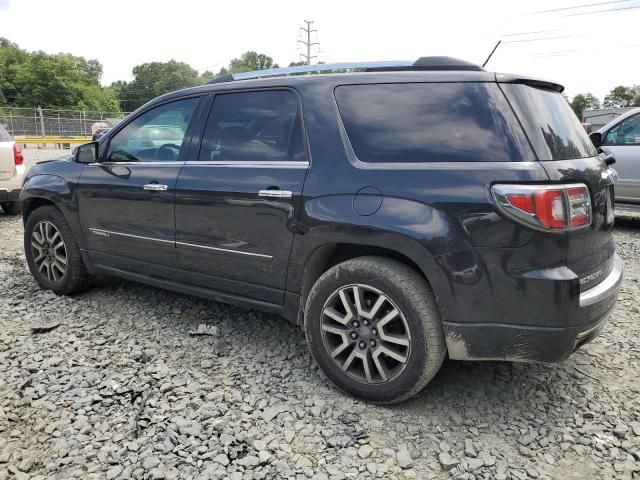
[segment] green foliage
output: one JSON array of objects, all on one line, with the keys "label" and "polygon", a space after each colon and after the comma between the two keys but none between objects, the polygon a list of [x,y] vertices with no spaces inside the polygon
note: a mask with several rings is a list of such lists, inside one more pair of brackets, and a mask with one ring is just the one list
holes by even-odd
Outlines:
[{"label": "green foliage", "polygon": [[569,102],[571,107],[579,119],[582,119],[582,115],[584,110],[600,108],[600,103],[599,99],[590,93],[580,94],[575,95],[571,101]]},{"label": "green foliage", "polygon": [[640,85],[635,85],[632,87],[622,86],[618,86],[611,90],[609,94],[604,97],[604,107],[621,107],[640,106]]},{"label": "green foliage", "polygon": [[99,83],[102,73],[102,65],[96,60],[65,54],[48,54],[44,52],[27,52],[3,37],[0,41],[0,104],[18,107],[29,107],[40,106],[44,108],[83,108],[111,112],[120,112],[117,98],[112,90],[101,87]]},{"label": "green foliage", "polygon": [[273,58],[267,55],[258,53],[254,51],[247,51],[238,58],[235,58],[230,61],[228,72],[234,73],[247,72],[257,70],[261,70],[273,68],[278,68],[278,65],[273,62]]},{"label": "green foliage", "polygon": [[[123,110],[130,111],[135,109],[153,98],[172,91],[198,85],[203,83],[207,80],[199,76],[197,71],[185,63],[174,60],[167,62],[155,62],[145,63],[134,67],[133,72],[134,78],[132,82],[116,82],[111,86],[117,93]],[[204,72],[211,75],[210,79],[213,75],[209,72]]]}]

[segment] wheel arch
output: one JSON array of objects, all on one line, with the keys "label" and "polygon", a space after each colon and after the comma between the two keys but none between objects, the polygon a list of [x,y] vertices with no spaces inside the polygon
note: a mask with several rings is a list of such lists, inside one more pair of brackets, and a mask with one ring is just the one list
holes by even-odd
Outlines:
[{"label": "wheel arch", "polygon": [[351,259],[366,256],[379,256],[394,259],[406,265],[419,274],[431,288],[431,284],[425,269],[419,265],[416,261],[404,253],[393,249],[376,245],[345,242],[336,242],[319,245],[307,256],[301,276],[298,281],[300,300],[296,323],[302,326],[304,308],[309,292],[316,281],[326,271],[338,264]]}]

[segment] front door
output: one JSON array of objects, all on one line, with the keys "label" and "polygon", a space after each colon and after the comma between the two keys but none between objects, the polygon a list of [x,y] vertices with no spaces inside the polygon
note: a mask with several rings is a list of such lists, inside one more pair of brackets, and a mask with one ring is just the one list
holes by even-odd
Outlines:
[{"label": "front door", "polygon": [[160,105],[139,115],[117,131],[101,148],[101,161],[86,166],[78,182],[78,205],[81,224],[92,261],[98,265],[145,273],[154,273],[158,266],[176,267],[174,204],[175,186],[189,146],[185,138],[199,98],[187,98]]},{"label": "front door", "polygon": [[616,184],[615,189],[616,202],[640,203],[640,113],[623,120],[608,131],[604,139],[603,145],[615,156],[616,162],[612,167],[618,172],[619,180]]},{"label": "front door", "polygon": [[300,106],[297,95],[287,89],[219,94],[215,96],[198,150],[197,161],[187,161],[180,174],[176,189],[176,250],[180,268],[196,273],[197,284],[232,294],[282,305],[288,263],[304,180],[308,164],[304,146]]}]

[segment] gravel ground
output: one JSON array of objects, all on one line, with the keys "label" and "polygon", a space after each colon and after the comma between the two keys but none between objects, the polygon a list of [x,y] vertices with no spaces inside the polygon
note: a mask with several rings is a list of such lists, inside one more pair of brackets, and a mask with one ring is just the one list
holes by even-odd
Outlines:
[{"label": "gravel ground", "polygon": [[[59,297],[40,290],[27,271],[22,252],[22,226],[19,218],[0,215],[0,479],[88,478],[129,479],[195,478],[200,479],[348,478],[567,479],[640,478],[640,322],[640,222],[634,220],[616,228],[615,236],[627,270],[617,309],[602,335],[563,363],[552,365],[447,362],[428,388],[412,400],[393,407],[372,406],[345,396],[323,382],[305,347],[303,333],[278,317],[114,280],[74,297]],[[45,333],[36,333],[32,327],[52,328]],[[201,325],[200,332],[212,335],[189,335]]]}]

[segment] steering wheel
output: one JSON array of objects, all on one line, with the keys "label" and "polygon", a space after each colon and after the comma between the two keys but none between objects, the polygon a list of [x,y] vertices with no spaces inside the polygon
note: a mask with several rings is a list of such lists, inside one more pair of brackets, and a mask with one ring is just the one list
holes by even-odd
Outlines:
[{"label": "steering wheel", "polygon": [[168,143],[159,147],[156,152],[156,157],[159,159],[163,159],[161,153],[161,152],[165,151],[169,151],[171,156],[171,159],[174,160],[178,158],[180,150],[180,146],[179,146],[175,144]]}]

